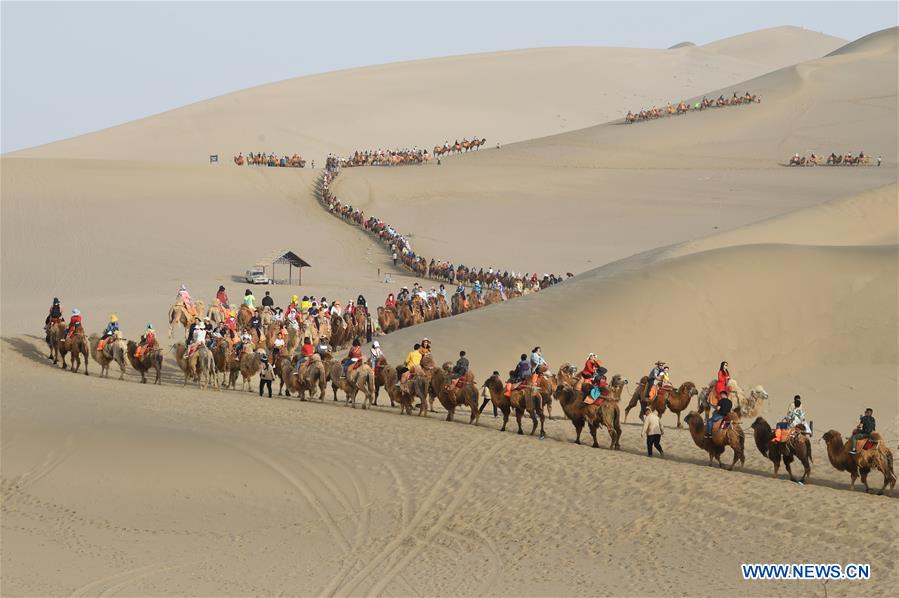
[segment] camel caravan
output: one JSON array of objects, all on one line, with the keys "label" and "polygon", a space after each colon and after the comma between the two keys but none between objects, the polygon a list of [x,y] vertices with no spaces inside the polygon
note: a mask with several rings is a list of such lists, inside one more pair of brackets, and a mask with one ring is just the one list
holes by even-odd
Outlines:
[{"label": "camel caravan", "polygon": [[832,152],[822,163],[822,158],[813,153],[808,156],[801,156],[798,152],[792,156],[786,165],[792,167],[834,166],[864,166],[875,165],[879,167],[882,165],[882,156],[878,155],[873,165],[869,157],[864,151],[860,151],[855,157],[850,151],[845,154],[838,155]]},{"label": "camel caravan", "polygon": [[[182,286],[169,312],[170,336],[177,324],[186,327],[186,339],[169,348],[183,377],[183,386],[193,381],[199,388],[227,389],[252,391],[257,377],[260,396],[276,382],[280,396],[325,402],[330,385],[333,403],[343,393],[345,406],[377,406],[382,389],[400,415],[430,416],[436,400],[446,412],[445,420],[453,422],[458,411],[468,409],[468,423],[477,426],[484,408],[491,404],[495,417],[502,413],[502,432],[514,411],[517,434],[524,434],[523,419],[531,420],[530,434],[544,437],[556,400],[574,429],[577,445],[586,425],[594,447],[599,447],[598,431],[608,433],[610,450],[621,450],[622,426],[634,407],[646,426],[672,411],[679,429],[683,422],[696,446],[723,469],[722,458],[731,453],[729,469],[746,464],[744,421],[749,421],[757,451],[771,462],[774,478],[783,464],[791,481],[806,483],[811,477],[813,423],[807,419],[798,394],[786,415],[772,427],[761,415],[769,396],[761,385],[744,390],[730,375],[727,362],[722,362],[715,378],[702,388],[691,381],[671,382],[668,365],[658,360],[648,374],[639,379],[621,416],[621,404],[629,381],[619,373],[611,376],[596,355],[590,352],[582,369],[565,363],[553,374],[539,346],[524,355],[506,377],[495,371],[479,385],[463,350],[457,361],[437,365],[429,338],[417,343],[397,367],[392,366],[377,340],[372,341],[369,356],[362,356],[362,338],[371,341],[372,324],[363,296],[345,306],[294,295],[285,311],[275,306],[268,292],[258,308],[248,288],[239,307],[232,306],[222,285],[208,309]],[[150,323],[138,342],[123,339],[114,313],[102,334],[86,336],[81,311],[74,309],[66,323],[59,300],[55,298],[43,325],[50,360],[75,373],[92,358],[100,367],[103,378],[114,364],[122,381],[128,364],[147,382],[147,374],[155,374],[155,384],[160,384],[164,352]],[[896,484],[892,452],[877,430],[872,409],[867,409],[846,439],[834,429],[822,436],[831,466],[849,474],[851,490],[859,478],[868,493],[868,474],[877,469],[884,479],[879,493],[890,495]],[[336,347],[350,339],[346,358],[337,358]],[[798,461],[804,471],[797,481],[791,466]]]},{"label": "camel caravan", "polygon": [[[411,291],[405,286],[395,295],[390,293],[383,307],[378,307],[379,325],[384,333],[440,318],[459,314],[535,292],[563,281],[562,277],[552,274],[523,273],[456,265],[447,260],[429,259],[415,254],[407,238],[390,225],[374,217],[368,217],[361,211],[341,202],[330,190],[331,184],[340,171],[335,169],[324,173],[319,181],[318,197],[323,206],[332,214],[374,236],[391,252],[395,265],[400,265],[420,278],[428,278],[440,282],[439,289],[426,290],[416,283]],[[451,294],[446,288],[447,284],[455,287]]]},{"label": "camel caravan", "polygon": [[436,157],[448,156],[462,153],[466,153],[472,150],[477,150],[486,144],[486,138],[473,138],[470,142],[466,137],[460,142],[457,138],[452,145],[447,141],[441,146],[435,146],[432,154]]},{"label": "camel caravan", "polygon": [[357,150],[350,156],[342,157],[329,154],[325,164],[327,169],[367,166],[396,166],[418,164],[418,165],[431,163],[432,156],[427,150],[412,148],[413,149],[377,150]]},{"label": "camel caravan", "polygon": [[649,109],[643,109],[635,112],[629,110],[624,119],[626,124],[630,124],[652,120],[664,117],[682,115],[692,111],[701,111],[709,109],[752,104],[761,102],[760,96],[751,94],[747,91],[742,96],[734,92],[732,98],[726,98],[722,95],[715,100],[704,97],[699,101],[690,104],[682,100],[675,104],[668,103],[665,107],[660,108],[655,106]]},{"label": "camel caravan", "polygon": [[233,157],[234,163],[239,166],[249,165],[258,166],[304,168],[307,162],[300,155],[295,153],[291,156],[284,155],[280,157],[273,153],[267,155],[263,152],[254,154],[252,152],[245,156],[241,153]]}]

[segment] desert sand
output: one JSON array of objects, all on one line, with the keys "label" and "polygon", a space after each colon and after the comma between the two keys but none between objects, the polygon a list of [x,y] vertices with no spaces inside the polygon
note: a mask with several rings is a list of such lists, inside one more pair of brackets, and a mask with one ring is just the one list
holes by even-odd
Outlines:
[{"label": "desert sand", "polygon": [[[513,51],[380,66],[274,83],[0,159],[2,182],[2,341],[0,345],[2,461],[2,594],[7,595],[784,595],[887,595],[898,583],[895,499],[848,490],[849,476],[830,467],[819,435],[830,427],[847,433],[868,405],[890,447],[898,443],[899,206],[897,200],[896,28],[851,42],[786,26],[674,50],[579,48]],[[266,150],[323,158],[359,147],[426,146],[467,134],[503,142],[503,147],[444,160],[440,166],[346,169],[334,187],[339,197],[398,226],[422,254],[480,266],[578,274],[561,285],[499,305],[380,337],[394,365],[424,335],[432,339],[439,362],[467,349],[477,380],[512,367],[520,353],[540,344],[553,368],[597,352],[611,372],[636,381],[659,358],[671,363],[673,380],[707,384],[724,358],[743,387],[762,384],[771,394],[762,414],[773,423],[798,392],[814,424],[812,481],[802,486],[776,478],[747,433],[745,470],[730,472],[708,467],[706,455],[666,412],[663,459],[647,459],[634,412],[624,427],[621,451],[607,451],[608,435],[599,431],[600,449],[573,445],[574,429],[555,406],[545,440],[503,432],[487,407],[477,427],[442,417],[400,417],[383,396],[374,409],[260,398],[255,394],[181,387],[181,374],[167,356],[162,387],[140,385],[132,371],[123,382],[67,373],[48,364],[40,325],[53,295],[84,312],[88,332],[99,332],[111,312],[119,315],[125,337],[136,339],[148,321],[160,328],[180,283],[206,301],[222,283],[234,298],[247,286],[238,278],[259,256],[291,248],[310,263],[301,285],[271,287],[278,305],[295,293],[346,299],[363,292],[372,304],[414,278],[393,270],[382,246],[323,211],[313,194],[317,171],[210,165],[206,155]],[[872,563],[869,582],[745,582],[738,566],[745,562]],[[762,103],[631,125],[619,124],[626,109],[746,89],[763,95]],[[789,168],[781,165],[793,152],[859,151],[884,157],[883,167]],[[478,93],[452,95],[467,84]]]}]

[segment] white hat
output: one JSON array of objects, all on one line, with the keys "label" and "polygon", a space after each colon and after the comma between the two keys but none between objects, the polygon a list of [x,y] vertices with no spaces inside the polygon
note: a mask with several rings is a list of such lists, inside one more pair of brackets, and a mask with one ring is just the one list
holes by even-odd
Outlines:
[{"label": "white hat", "polygon": [[379,348],[380,346],[379,341],[375,340],[374,342],[373,340],[372,347],[375,348]]},{"label": "white hat", "polygon": [[80,310],[76,308],[73,308],[72,311],[72,315],[76,315],[74,316],[80,315]]}]

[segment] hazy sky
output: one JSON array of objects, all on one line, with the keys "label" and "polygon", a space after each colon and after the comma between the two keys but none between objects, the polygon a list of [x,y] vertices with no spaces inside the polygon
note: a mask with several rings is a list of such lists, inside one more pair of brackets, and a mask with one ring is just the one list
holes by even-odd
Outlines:
[{"label": "hazy sky", "polygon": [[93,2],[3,2],[0,11],[0,151],[7,152],[107,127],[243,88],[302,75],[380,63],[457,54],[543,46],[580,45],[664,48],[683,41],[702,43],[770,26],[795,25],[851,40],[897,23],[896,2],[766,2],[524,3],[502,2],[429,3]]}]

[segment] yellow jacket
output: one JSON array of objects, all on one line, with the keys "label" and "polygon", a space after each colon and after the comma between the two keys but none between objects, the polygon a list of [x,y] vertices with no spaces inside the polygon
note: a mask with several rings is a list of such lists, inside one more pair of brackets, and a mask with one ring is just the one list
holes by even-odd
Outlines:
[{"label": "yellow jacket", "polygon": [[405,362],[405,367],[411,370],[415,366],[419,365],[422,358],[422,354],[417,350],[412,350],[407,356]]}]

